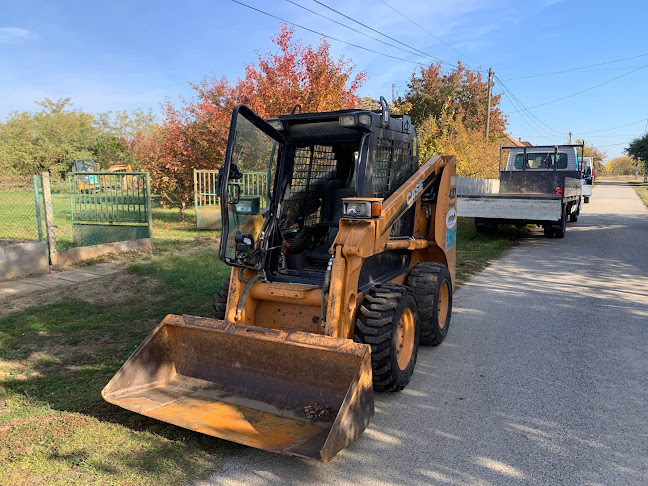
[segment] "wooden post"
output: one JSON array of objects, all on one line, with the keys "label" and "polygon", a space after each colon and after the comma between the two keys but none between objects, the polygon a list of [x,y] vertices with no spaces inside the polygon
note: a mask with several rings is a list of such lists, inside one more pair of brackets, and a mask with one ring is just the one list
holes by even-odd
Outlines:
[{"label": "wooden post", "polygon": [[51,194],[51,190],[49,172],[41,173],[42,191],[43,195],[46,229],[50,264],[55,266],[57,262],[55,233]]}]

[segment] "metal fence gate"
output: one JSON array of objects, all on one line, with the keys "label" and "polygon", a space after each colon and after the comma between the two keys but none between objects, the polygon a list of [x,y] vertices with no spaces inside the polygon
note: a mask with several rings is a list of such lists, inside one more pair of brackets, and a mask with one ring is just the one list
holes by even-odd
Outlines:
[{"label": "metal fence gate", "polygon": [[72,172],[68,177],[74,246],[86,246],[152,237],[152,223],[149,173],[141,172]]},{"label": "metal fence gate", "polygon": [[[221,213],[217,190],[217,184],[218,170],[202,170],[194,169],[194,204],[196,216],[197,229],[221,229],[220,223]],[[236,182],[241,186],[241,196],[260,196],[260,205],[261,209],[266,207],[268,189],[267,185],[268,181],[266,172],[244,172],[241,180]]]}]

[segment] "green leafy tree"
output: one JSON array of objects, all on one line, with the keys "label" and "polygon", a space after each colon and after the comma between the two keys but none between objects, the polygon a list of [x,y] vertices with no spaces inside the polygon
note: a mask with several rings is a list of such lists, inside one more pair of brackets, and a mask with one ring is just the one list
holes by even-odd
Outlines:
[{"label": "green leafy tree", "polygon": [[629,147],[625,149],[626,154],[634,160],[638,164],[643,164],[644,182],[648,182],[648,133],[641,137],[635,138],[630,142]]},{"label": "green leafy tree", "polygon": [[145,111],[139,108],[131,112],[124,110],[120,111],[103,113],[96,116],[96,123],[98,134],[93,150],[96,159],[101,162],[102,169],[106,169],[115,164],[129,164],[135,169],[139,169],[139,162],[129,149],[129,143],[136,137],[154,133],[159,129],[158,122],[151,109]]},{"label": "green leafy tree", "polygon": [[11,112],[6,122],[0,122],[0,175],[28,175],[44,171],[48,171],[54,175],[62,176],[70,170],[70,160],[81,158],[91,158],[96,160],[101,168],[105,169],[115,163],[129,163],[133,165],[135,160],[129,150],[127,141],[137,134],[144,133],[156,126],[156,121],[151,111],[136,110],[130,113],[124,111],[95,115],[72,109],[70,98],[64,98],[55,101],[48,98],[36,103],[42,110],[35,112]]},{"label": "green leafy tree", "polygon": [[47,98],[38,104],[43,109],[36,113],[11,113],[8,120],[0,128],[0,166],[5,173],[25,175],[45,171],[63,175],[69,168],[68,161],[75,158],[91,158],[93,154],[92,148],[96,141],[97,134],[93,115],[77,111],[67,111],[71,100],[67,98],[54,101]]}]

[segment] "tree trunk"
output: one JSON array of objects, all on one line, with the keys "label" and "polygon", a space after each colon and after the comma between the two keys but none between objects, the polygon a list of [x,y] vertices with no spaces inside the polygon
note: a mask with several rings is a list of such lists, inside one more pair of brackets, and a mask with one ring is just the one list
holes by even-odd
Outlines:
[{"label": "tree trunk", "polygon": [[180,211],[179,222],[184,223],[185,221],[185,214],[186,204],[183,200],[181,203]]}]

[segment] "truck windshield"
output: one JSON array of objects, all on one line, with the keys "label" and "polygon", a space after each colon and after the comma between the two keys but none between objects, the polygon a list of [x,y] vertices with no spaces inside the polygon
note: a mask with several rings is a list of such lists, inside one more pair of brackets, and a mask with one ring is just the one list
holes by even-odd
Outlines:
[{"label": "truck windshield", "polygon": [[559,169],[566,169],[568,164],[568,157],[566,153],[558,153],[557,164],[556,163],[556,153],[527,153],[526,156],[527,160],[525,166],[524,154],[517,154],[515,162],[515,168],[520,170],[525,169],[553,170],[554,168]]}]

